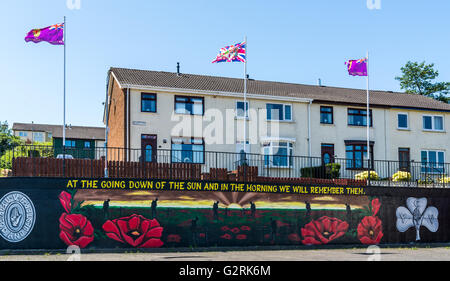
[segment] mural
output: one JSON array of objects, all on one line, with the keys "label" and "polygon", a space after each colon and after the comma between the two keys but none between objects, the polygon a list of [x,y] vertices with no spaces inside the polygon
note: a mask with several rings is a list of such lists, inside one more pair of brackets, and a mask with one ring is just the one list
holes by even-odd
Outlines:
[{"label": "mural", "polygon": [[290,246],[314,246],[346,244],[353,245],[402,244],[416,241],[421,243],[450,242],[450,229],[446,222],[450,220],[450,190],[442,189],[356,187],[322,186],[297,186],[293,184],[197,182],[148,181],[107,179],[91,180],[36,178],[11,179],[0,180],[0,249],[63,249],[73,245],[85,249],[147,249],[189,247],[236,247],[281,245]]},{"label": "mural", "polygon": [[318,196],[314,195],[296,196],[284,194],[272,194],[236,192],[153,191],[103,190],[70,190],[60,192],[59,201],[65,211],[60,218],[60,238],[67,245],[76,245],[82,248],[90,246],[105,247],[144,248],[216,246],[287,245],[317,245],[350,243],[379,244],[383,236],[381,220],[377,216],[381,206],[380,199],[366,196]]},{"label": "mural", "polygon": [[437,232],[439,227],[438,216],[439,213],[436,207],[427,207],[427,202],[428,202],[426,198],[421,198],[419,199],[410,197],[412,198],[408,198],[406,202],[407,208],[403,207],[399,207],[396,212],[397,218],[397,227],[398,231],[402,232],[406,232],[409,228],[415,227],[416,233],[416,241],[420,241],[420,230],[421,226],[426,227],[429,231],[433,232]]}]

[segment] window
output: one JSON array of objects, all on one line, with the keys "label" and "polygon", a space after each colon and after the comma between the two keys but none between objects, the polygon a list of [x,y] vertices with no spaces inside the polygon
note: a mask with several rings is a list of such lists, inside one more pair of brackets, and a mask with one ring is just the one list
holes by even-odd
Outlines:
[{"label": "window", "polygon": [[284,142],[271,142],[263,145],[264,162],[266,167],[272,167],[285,168],[292,167],[293,145],[292,143]]},{"label": "window", "polygon": [[52,132],[48,132],[47,135],[48,139],[50,139],[51,141],[52,137]]},{"label": "window", "polygon": [[[244,102],[240,101],[239,100],[236,104],[236,117],[239,118],[244,118],[245,112],[244,106]],[[249,103],[247,102],[246,101],[247,119],[248,117]]]},{"label": "window", "polygon": [[408,114],[404,113],[399,113],[398,116],[398,129],[407,129],[409,128],[408,121]]},{"label": "window", "polygon": [[[357,126],[367,126],[367,110],[357,109],[348,109],[348,125]],[[370,123],[370,127],[374,126],[373,125],[372,111],[371,109],[369,113]]]},{"label": "window", "polygon": [[333,107],[327,107],[323,106],[321,107],[320,108],[320,123],[323,124],[332,124],[334,123],[333,116]]},{"label": "window", "polygon": [[443,131],[444,129],[444,121],[443,116],[438,116],[424,115],[423,118],[423,130],[438,131]]},{"label": "window", "polygon": [[155,113],[157,111],[156,106],[157,103],[156,102],[157,99],[156,94],[141,93],[141,112],[151,112]]},{"label": "window", "polygon": [[[367,143],[360,141],[346,141],[346,169],[367,169],[367,162],[368,158],[367,149]],[[374,156],[373,149],[373,144],[370,144],[371,160],[371,165],[373,168],[374,159],[373,154]]]},{"label": "window", "polygon": [[66,140],[65,142],[65,146],[69,148],[75,148],[76,146],[76,144],[75,140]]},{"label": "window", "polygon": [[19,132],[19,136],[22,137],[28,137],[28,133],[26,132]]},{"label": "window", "polygon": [[431,151],[421,151],[421,172],[424,173],[429,173],[433,174],[435,173],[439,174],[444,172],[444,168],[445,156],[443,151],[433,151],[429,150]]},{"label": "window", "polygon": [[36,132],[34,133],[33,134],[33,141],[36,142],[45,142],[44,135],[42,132]]},{"label": "window", "polygon": [[204,159],[205,145],[203,139],[189,138],[172,138],[172,163],[189,163],[204,164]]},{"label": "window", "polygon": [[272,121],[292,121],[292,106],[290,105],[276,104],[268,104],[266,105],[267,113],[267,120]]},{"label": "window", "polygon": [[84,148],[90,148],[91,147],[91,143],[89,141],[85,141],[84,144]]},{"label": "window", "polygon": [[204,113],[204,98],[200,97],[193,97],[175,96],[175,113],[180,114],[201,115],[205,114]]}]

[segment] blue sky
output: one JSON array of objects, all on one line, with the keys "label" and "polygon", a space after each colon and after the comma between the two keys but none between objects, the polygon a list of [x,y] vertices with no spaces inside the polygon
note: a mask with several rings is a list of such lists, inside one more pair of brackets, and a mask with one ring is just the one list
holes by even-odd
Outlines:
[{"label": "blue sky", "polygon": [[347,76],[344,62],[349,59],[358,59],[370,52],[371,89],[400,91],[399,84],[394,78],[401,74],[400,69],[408,60],[433,62],[440,73],[439,81],[450,81],[450,0],[381,0],[381,10],[368,10],[365,0],[280,0],[276,1],[248,0],[236,2],[209,0],[132,0],[128,1],[108,0],[81,0],[81,9],[69,10],[65,0],[16,0],[0,2],[1,43],[0,48],[0,121],[62,124],[63,62],[63,48],[45,43],[36,44],[23,42],[29,30],[62,22],[63,16],[67,16],[67,124],[101,126],[107,70],[112,66],[165,71],[176,71],[176,62],[181,62],[181,72],[231,77],[243,77],[243,65],[238,63],[210,64],[221,47],[241,41],[248,36],[248,71],[252,79],[311,84],[315,84],[320,77],[325,85],[342,87],[365,88],[364,78]]}]

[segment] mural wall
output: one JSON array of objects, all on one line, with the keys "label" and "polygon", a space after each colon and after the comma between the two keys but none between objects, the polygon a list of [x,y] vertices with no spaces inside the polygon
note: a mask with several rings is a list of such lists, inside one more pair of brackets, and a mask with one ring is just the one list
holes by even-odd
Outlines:
[{"label": "mural wall", "polygon": [[450,242],[450,235],[448,223],[450,192],[445,189],[329,187],[252,184],[234,184],[215,182],[181,182],[159,181],[51,179],[0,179],[0,249],[64,249],[71,245],[87,248],[153,248],[231,246],[359,244],[365,245],[419,242]]}]

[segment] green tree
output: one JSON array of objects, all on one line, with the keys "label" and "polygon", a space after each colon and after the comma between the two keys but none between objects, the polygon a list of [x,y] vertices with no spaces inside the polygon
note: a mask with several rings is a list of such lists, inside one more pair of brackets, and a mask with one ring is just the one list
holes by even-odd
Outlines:
[{"label": "green tree", "polygon": [[434,64],[427,64],[424,62],[421,63],[409,61],[405,66],[401,68],[403,76],[394,78],[400,82],[401,90],[405,90],[406,93],[410,93],[417,94],[429,97],[449,104],[450,100],[449,94],[450,92],[450,82],[435,82],[435,79],[439,76],[439,72],[434,69]]},{"label": "green tree", "polygon": [[7,121],[3,122],[0,121],[0,156],[1,156],[8,150],[15,146],[22,144],[22,142],[20,138],[15,136],[12,134],[12,130],[10,129],[8,124]]}]

